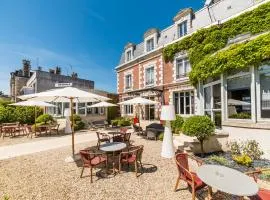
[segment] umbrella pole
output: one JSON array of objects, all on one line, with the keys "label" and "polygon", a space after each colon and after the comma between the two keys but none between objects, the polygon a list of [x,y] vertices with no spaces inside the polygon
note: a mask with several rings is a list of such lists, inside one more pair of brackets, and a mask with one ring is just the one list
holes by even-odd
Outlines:
[{"label": "umbrella pole", "polygon": [[73,109],[73,98],[70,98],[70,107],[71,111],[70,109],[72,124],[71,123],[72,133],[72,155],[74,156],[75,155],[75,151],[74,138],[74,124]]},{"label": "umbrella pole", "polygon": [[[36,135],[36,124],[37,112],[36,105],[35,107],[35,112],[34,110],[35,114],[35,127],[34,125],[35,129],[35,137]],[[32,139],[32,135],[31,133],[31,137]]]}]

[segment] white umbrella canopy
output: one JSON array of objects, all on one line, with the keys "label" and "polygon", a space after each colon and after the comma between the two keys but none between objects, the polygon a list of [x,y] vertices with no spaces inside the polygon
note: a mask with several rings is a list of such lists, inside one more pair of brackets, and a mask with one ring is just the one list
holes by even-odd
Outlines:
[{"label": "white umbrella canopy", "polygon": [[[47,103],[42,101],[34,101],[30,100],[28,101],[23,101],[15,103],[10,104],[8,105],[17,106],[26,106],[30,107],[31,106],[35,107],[35,134],[36,132],[36,122],[37,114],[36,107],[58,107],[52,104]],[[32,134],[31,137],[32,139]]]},{"label": "white umbrella canopy", "polygon": [[[43,92],[27,95],[19,96],[20,99],[24,100],[28,99],[35,100],[51,102],[70,102],[70,105],[73,105],[74,102],[94,102],[110,100],[109,98],[103,96],[88,92],[72,87],[67,87],[63,88],[55,89]],[[70,110],[72,122],[72,151],[73,157],[75,160],[75,155],[74,128],[74,124],[73,111],[72,106],[70,106],[71,112]]]},{"label": "white umbrella canopy", "polygon": [[19,106],[30,106],[45,107],[58,107],[52,104],[41,101],[34,101],[30,100],[28,101],[23,101],[15,103],[10,104],[8,105]]},{"label": "white umbrella canopy", "polygon": [[121,105],[135,105],[137,104],[142,105],[157,104],[160,102],[153,101],[145,98],[139,97],[135,97],[135,98],[125,101],[118,103]]},{"label": "white umbrella canopy", "polygon": [[92,108],[107,107],[113,107],[118,106],[118,105],[107,102],[100,102],[95,104],[94,104],[90,106],[87,106],[87,108]]},{"label": "white umbrella canopy", "polygon": [[111,100],[108,98],[103,96],[88,92],[72,87],[64,87],[66,88],[62,88],[50,90],[43,92],[26,95],[19,96],[18,98],[19,98],[23,100],[29,99],[37,101],[56,102],[70,102],[70,99],[73,99],[73,102],[94,102]]}]

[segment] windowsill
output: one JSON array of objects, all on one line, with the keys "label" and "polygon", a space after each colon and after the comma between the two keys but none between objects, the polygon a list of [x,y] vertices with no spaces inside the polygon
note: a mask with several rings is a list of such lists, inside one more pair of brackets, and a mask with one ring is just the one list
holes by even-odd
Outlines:
[{"label": "windowsill", "polygon": [[124,92],[132,91],[132,88],[127,88],[129,89],[124,89]]},{"label": "windowsill", "polygon": [[189,80],[190,79],[186,76],[187,77],[183,77],[175,79],[175,82],[181,82]]},{"label": "windowsill", "polygon": [[251,119],[243,120],[245,119],[230,119],[222,122],[222,126],[227,126],[243,128],[260,129],[270,129],[270,123],[268,122],[258,122],[254,123]]},{"label": "windowsill", "polygon": [[154,84],[149,84],[144,86],[146,87],[144,88],[154,87],[156,85]]}]

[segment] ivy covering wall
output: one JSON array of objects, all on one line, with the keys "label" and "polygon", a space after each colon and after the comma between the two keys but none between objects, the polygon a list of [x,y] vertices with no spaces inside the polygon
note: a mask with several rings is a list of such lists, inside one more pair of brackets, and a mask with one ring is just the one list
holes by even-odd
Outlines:
[{"label": "ivy covering wall", "polygon": [[243,43],[233,45],[228,48],[221,51],[220,50],[226,47],[229,38],[232,38],[240,34],[249,33],[253,35],[265,32],[270,31],[270,3],[265,3],[257,8],[243,14],[220,25],[215,25],[208,28],[202,29],[191,35],[179,41],[164,48],[163,52],[163,56],[166,62],[172,61],[178,52],[187,51],[190,62],[192,66],[192,69],[189,75],[190,80],[193,85],[208,78],[217,76],[232,69],[242,69],[251,65],[256,65],[266,60],[270,59],[270,34],[268,33],[258,37],[256,39]]}]

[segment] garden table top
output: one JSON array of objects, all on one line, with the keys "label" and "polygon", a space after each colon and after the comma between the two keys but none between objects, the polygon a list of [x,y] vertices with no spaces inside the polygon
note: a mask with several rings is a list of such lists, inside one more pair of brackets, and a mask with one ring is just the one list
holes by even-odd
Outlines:
[{"label": "garden table top", "polygon": [[126,148],[127,145],[125,143],[119,142],[110,142],[112,143],[107,143],[100,146],[100,150],[107,152],[112,152],[119,151],[125,148]]},{"label": "garden table top", "polygon": [[238,171],[224,166],[214,165],[203,165],[198,168],[197,173],[200,179],[208,185],[221,191],[230,194],[240,196],[252,196],[257,194],[259,189],[257,183],[252,179],[246,175]]}]

